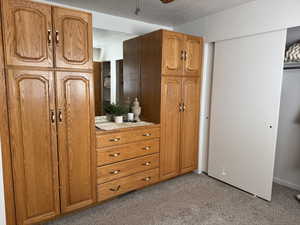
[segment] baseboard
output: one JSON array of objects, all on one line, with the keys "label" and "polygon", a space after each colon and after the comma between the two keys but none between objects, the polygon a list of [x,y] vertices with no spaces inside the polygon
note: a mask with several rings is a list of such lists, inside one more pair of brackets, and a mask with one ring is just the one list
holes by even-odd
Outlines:
[{"label": "baseboard", "polygon": [[294,184],[288,181],[275,177],[273,179],[274,183],[280,184],[280,185],[288,187],[292,189],[300,191],[300,185]]},{"label": "baseboard", "polygon": [[197,174],[201,174],[204,173],[200,170],[199,169],[192,171]]}]

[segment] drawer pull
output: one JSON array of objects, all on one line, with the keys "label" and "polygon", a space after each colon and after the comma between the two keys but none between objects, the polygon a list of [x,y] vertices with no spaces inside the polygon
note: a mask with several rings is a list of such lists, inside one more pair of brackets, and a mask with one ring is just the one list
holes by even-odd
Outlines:
[{"label": "drawer pull", "polygon": [[144,181],[150,181],[151,179],[151,177],[147,177],[142,179]]},{"label": "drawer pull", "polygon": [[121,140],[120,138],[114,138],[109,140],[111,141],[109,142],[117,142]]},{"label": "drawer pull", "polygon": [[109,154],[110,157],[116,157],[120,156],[121,153],[116,153],[112,154]]},{"label": "drawer pull", "polygon": [[118,170],[114,170],[116,171],[111,171],[110,174],[114,174],[115,175],[120,173],[122,171]]},{"label": "drawer pull", "polygon": [[146,150],[150,150],[151,148],[151,146],[147,146],[142,149]]},{"label": "drawer pull", "polygon": [[147,162],[141,165],[147,166],[150,166],[151,164],[151,162]]},{"label": "drawer pull", "polygon": [[142,135],[145,137],[150,137],[151,135],[151,133],[146,133]]},{"label": "drawer pull", "polygon": [[121,186],[120,184],[118,187],[114,189],[115,188],[110,188],[110,191],[115,192],[119,191]]}]

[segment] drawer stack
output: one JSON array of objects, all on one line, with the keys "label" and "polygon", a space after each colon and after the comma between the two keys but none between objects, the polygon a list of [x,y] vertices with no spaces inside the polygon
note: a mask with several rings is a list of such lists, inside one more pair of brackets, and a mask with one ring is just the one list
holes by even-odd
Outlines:
[{"label": "drawer stack", "polygon": [[159,162],[160,130],[159,126],[148,126],[150,127],[136,128],[122,131],[110,132],[98,132],[96,135],[97,157],[97,198],[99,202],[151,184],[155,183],[159,181]]}]

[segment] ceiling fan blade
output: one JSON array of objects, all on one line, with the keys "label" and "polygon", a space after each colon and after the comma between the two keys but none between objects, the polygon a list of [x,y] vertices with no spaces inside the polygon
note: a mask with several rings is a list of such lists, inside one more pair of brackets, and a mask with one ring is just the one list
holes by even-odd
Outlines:
[{"label": "ceiling fan blade", "polygon": [[175,0],[161,0],[161,2],[165,4],[173,2]]}]

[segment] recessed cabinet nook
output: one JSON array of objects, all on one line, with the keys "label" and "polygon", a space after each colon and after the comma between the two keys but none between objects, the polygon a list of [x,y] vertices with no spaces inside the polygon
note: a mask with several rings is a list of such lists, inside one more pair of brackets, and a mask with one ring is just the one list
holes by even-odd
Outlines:
[{"label": "recessed cabinet nook", "polygon": [[198,149],[200,94],[202,61],[202,38],[164,30],[155,31],[124,42],[124,99],[138,96],[142,107],[141,119],[152,124],[148,125],[108,130],[96,129],[95,124],[92,30],[92,17],[90,13],[24,0],[1,0],[1,29],[0,62],[1,133],[7,225],[25,225],[41,223],[80,209],[97,204],[127,192],[142,188],[197,169]]}]

